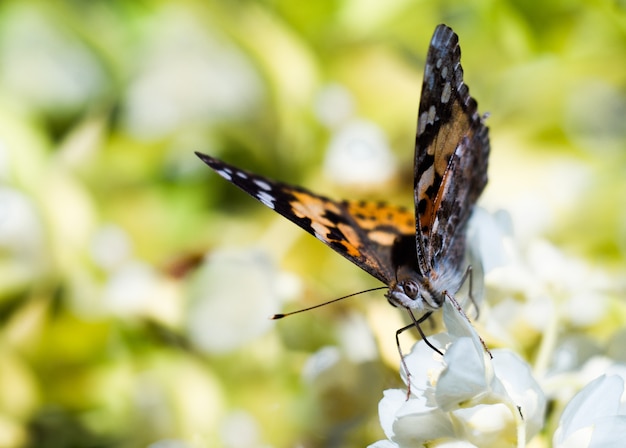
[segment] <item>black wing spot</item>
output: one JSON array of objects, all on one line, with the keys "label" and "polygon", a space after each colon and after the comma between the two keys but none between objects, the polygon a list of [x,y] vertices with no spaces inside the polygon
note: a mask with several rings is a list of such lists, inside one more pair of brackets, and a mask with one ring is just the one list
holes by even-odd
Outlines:
[{"label": "black wing spot", "polygon": [[391,258],[394,268],[401,266],[408,266],[415,267],[416,270],[420,270],[417,263],[417,253],[414,235],[401,235],[395,240],[391,250]]}]

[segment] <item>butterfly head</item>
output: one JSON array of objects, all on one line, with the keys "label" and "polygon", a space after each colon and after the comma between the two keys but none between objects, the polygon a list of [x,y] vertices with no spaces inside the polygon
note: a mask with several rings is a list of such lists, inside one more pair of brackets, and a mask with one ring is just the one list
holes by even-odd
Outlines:
[{"label": "butterfly head", "polygon": [[432,287],[428,279],[411,270],[403,274],[401,268],[398,272],[398,277],[396,281],[391,283],[386,296],[391,305],[423,311],[433,311],[438,309],[442,306],[443,300],[443,294],[435,291]]}]

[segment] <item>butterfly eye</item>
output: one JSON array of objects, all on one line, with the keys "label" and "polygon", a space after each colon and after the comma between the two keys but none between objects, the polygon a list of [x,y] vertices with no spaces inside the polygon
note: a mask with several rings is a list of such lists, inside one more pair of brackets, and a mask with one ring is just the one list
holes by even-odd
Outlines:
[{"label": "butterfly eye", "polygon": [[419,292],[419,288],[418,283],[412,280],[408,280],[403,285],[402,284],[405,295],[412,299],[412,300],[416,300],[418,296]]}]

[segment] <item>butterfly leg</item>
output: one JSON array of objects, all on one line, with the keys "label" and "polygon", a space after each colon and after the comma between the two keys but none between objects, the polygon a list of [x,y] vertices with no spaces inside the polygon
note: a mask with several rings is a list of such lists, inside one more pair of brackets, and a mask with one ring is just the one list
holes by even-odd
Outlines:
[{"label": "butterfly leg", "polygon": [[406,308],[413,322],[397,330],[395,335],[397,348],[398,350],[403,368],[407,375],[407,400],[409,399],[411,386],[410,379],[411,375],[407,365],[406,364],[399,339],[400,334],[409,329],[416,328],[426,345],[438,353],[443,356],[443,354],[440,350],[430,343],[419,325],[431,317],[432,311],[425,314],[418,319],[417,320],[409,308]]},{"label": "butterfly leg", "polygon": [[[455,307],[462,317],[466,319],[469,324],[472,325],[470,320],[465,312],[461,306],[454,297],[449,294],[445,292],[446,297],[448,298]],[[493,359],[493,356],[481,336],[477,334],[478,337],[484,349],[491,359]]]},{"label": "butterfly leg", "polygon": [[469,299],[474,306],[476,312],[474,320],[478,320],[480,313],[480,309],[473,295],[473,273],[472,266],[469,264],[463,276],[460,284],[463,285],[469,277],[469,291],[468,295]]},{"label": "butterfly leg", "polygon": [[397,335],[401,333],[407,329],[414,327],[418,330],[419,334],[426,344],[429,347],[436,352],[443,356],[443,354],[440,350],[430,343],[426,336],[421,328],[420,324],[427,320],[431,317],[432,313],[433,312],[429,312],[425,314],[417,321],[411,310],[407,309],[413,321],[413,323],[397,331]]}]

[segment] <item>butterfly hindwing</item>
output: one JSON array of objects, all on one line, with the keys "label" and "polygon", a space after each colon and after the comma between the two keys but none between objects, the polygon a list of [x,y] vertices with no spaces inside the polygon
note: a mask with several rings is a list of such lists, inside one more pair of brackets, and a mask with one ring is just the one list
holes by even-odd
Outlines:
[{"label": "butterfly hindwing", "polygon": [[223,177],[320,240],[376,278],[388,284],[394,275],[391,251],[397,236],[413,236],[415,231],[414,214],[403,208],[390,206],[386,204],[363,201],[335,201],[313,193],[303,188],[279,182],[239,169],[220,160],[197,152],[198,157]]},{"label": "butterfly hindwing", "polygon": [[415,171],[416,241],[420,273],[425,274],[444,265],[449,269],[456,269],[462,260],[466,224],[475,202],[487,183],[487,162],[489,151],[488,130],[477,111],[477,103],[469,94],[469,90],[463,81],[463,70],[460,63],[460,49],[457,35],[447,26],[439,25],[435,31],[428,51],[418,116],[415,157]]}]

